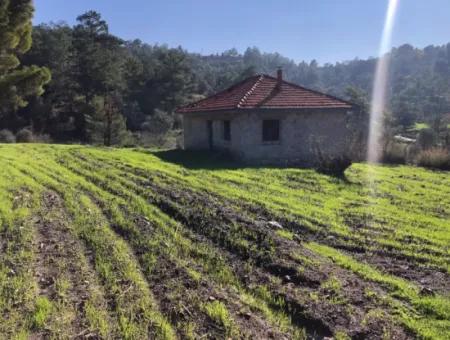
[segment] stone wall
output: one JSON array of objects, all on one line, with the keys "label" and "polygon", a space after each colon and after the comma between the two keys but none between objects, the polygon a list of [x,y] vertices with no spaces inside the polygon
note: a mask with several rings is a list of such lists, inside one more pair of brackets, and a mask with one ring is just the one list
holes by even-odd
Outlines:
[{"label": "stone wall", "polygon": [[191,115],[184,115],[183,118],[183,126],[184,144],[184,148],[188,150],[197,150],[208,149],[208,141],[207,120],[203,117],[198,117]]},{"label": "stone wall", "polygon": [[[320,147],[321,151],[327,154],[338,155],[343,154],[346,150],[349,132],[346,128],[347,110],[314,110],[293,112],[267,110],[265,111],[257,111],[234,113],[189,114],[184,116],[185,149],[209,149],[209,143],[207,121],[211,119],[213,128],[213,149],[228,150],[238,158],[251,163],[297,164],[310,164],[315,158],[312,146],[314,139]],[[262,124],[265,119],[278,119],[280,123],[280,140],[276,142],[262,142]],[[223,136],[223,120],[231,120],[231,141],[224,141]]]}]

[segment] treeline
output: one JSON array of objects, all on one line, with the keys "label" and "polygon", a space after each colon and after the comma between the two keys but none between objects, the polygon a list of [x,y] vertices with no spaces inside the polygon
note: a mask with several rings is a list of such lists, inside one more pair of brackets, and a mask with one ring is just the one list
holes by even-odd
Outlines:
[{"label": "treeline", "polygon": [[[290,81],[296,83],[344,98],[368,103],[372,89],[377,59],[371,58],[364,60],[359,59],[320,66],[316,61],[297,63],[276,53],[261,53],[257,47],[247,49],[243,55],[239,54],[234,49],[227,51],[220,55],[209,56],[191,55],[195,72],[199,75],[200,89],[210,93],[227,86],[235,80],[256,73],[266,73],[273,74],[275,69],[279,66],[283,67],[285,78]],[[388,111],[392,124],[402,127],[408,127],[417,122],[431,123],[437,119],[445,119],[444,114],[450,112],[450,43],[442,46],[429,46],[423,49],[419,49],[407,44],[393,49],[390,54],[391,66],[391,72],[388,91],[389,101]]]},{"label": "treeline", "polygon": [[[2,113],[0,129],[7,129],[15,133],[21,131],[22,136],[34,135],[60,142],[90,142],[106,144],[140,143],[147,140],[159,142],[159,137],[180,128],[180,122],[174,113],[178,106],[221,90],[246,77],[259,73],[273,74],[277,67],[282,67],[287,80],[353,100],[367,106],[372,85],[376,59],[358,60],[320,66],[315,61],[297,63],[276,53],[262,53],[256,47],[248,48],[242,55],[233,48],[221,54],[206,56],[190,53],[181,48],[170,48],[164,45],[147,45],[138,40],[125,41],[111,34],[106,23],[97,12],[90,11],[78,17],[76,25],[58,24],[40,25],[33,28],[31,49],[25,54],[19,54],[22,65],[36,65],[51,70],[52,79],[45,87],[45,94],[28,96],[28,106],[11,108]],[[393,49],[391,54],[392,72],[389,93],[390,97],[389,124],[398,129],[406,129],[417,122],[440,124],[446,119],[445,113],[450,111],[450,43],[445,46],[431,46],[421,49],[406,45]]]},{"label": "treeline", "polygon": [[30,51],[21,57],[22,64],[44,66],[51,70],[52,79],[42,96],[32,98],[27,107],[17,111],[12,111],[2,119],[2,126],[16,131],[24,127],[31,129],[35,135],[48,136],[56,141],[100,142],[108,145],[121,143],[129,137],[129,131],[150,130],[166,131],[175,126],[173,115],[175,108],[185,102],[193,91],[193,78],[186,52],[181,49],[172,49],[145,45],[139,42],[126,42],[110,33],[107,24],[98,13],[92,11],[79,16],[74,27],[63,24],[41,25],[33,28],[33,45]]}]

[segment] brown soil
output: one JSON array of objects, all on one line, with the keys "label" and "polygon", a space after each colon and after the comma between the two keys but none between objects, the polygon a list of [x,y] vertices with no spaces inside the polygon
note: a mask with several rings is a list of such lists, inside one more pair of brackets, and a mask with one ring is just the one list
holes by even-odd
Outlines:
[{"label": "brown soil", "polygon": [[[293,318],[293,322],[306,329],[309,338],[323,338],[337,331],[344,331],[353,338],[382,338],[388,335],[400,339],[412,337],[404,329],[388,317],[379,317],[369,316],[372,310],[378,310],[377,315],[392,315],[391,311],[378,300],[366,295],[368,291],[373,292],[375,296],[382,296],[386,293],[378,285],[362,280],[357,276],[310,252],[301,246],[301,242],[313,240],[356,253],[365,254],[365,247],[352,244],[349,240],[338,240],[336,236],[327,234],[326,227],[323,232],[313,233],[290,219],[285,219],[273,215],[263,208],[250,205],[238,207],[237,203],[207,192],[197,192],[172,181],[162,174],[140,173],[134,169],[129,167],[128,171],[135,171],[138,176],[146,179],[136,180],[139,189],[134,188],[151,203],[186,227],[185,234],[197,242],[207,242],[216,247],[234,269],[241,282],[247,285],[250,290],[263,284],[284,301],[284,307],[272,306],[274,308],[282,308]],[[295,240],[288,240],[278,236],[273,227],[267,223],[272,220],[277,220],[285,228],[297,232]],[[317,259],[320,263],[309,266],[306,261],[297,260],[291,256],[293,251],[305,258]],[[327,288],[326,283],[332,277],[342,284],[338,291]],[[249,262],[253,264],[252,271],[247,273],[244,269]],[[242,245],[242,240],[248,243],[248,247]],[[158,181],[153,179],[153,175],[158,176]]]},{"label": "brown soil", "polygon": [[[202,277],[200,281],[196,281],[190,276],[185,268],[178,265],[163,254],[160,254],[154,267],[147,275],[147,279],[154,295],[158,302],[160,310],[166,315],[171,323],[175,328],[181,338],[187,338],[185,327],[188,323],[195,325],[195,333],[197,337],[210,339],[223,338],[227,336],[222,326],[215,323],[205,312],[201,305],[217,300],[225,303],[240,333],[243,338],[274,339],[281,339],[284,334],[273,328],[257,313],[249,311],[243,306],[235,292],[214,286],[212,282]],[[156,227],[145,217],[137,215],[132,220],[145,237],[151,238]],[[136,256],[139,260],[141,255],[147,253],[146,247],[138,249],[134,248]],[[189,267],[201,273],[202,268],[194,263],[189,263]]]},{"label": "brown soil", "polygon": [[[84,248],[71,232],[68,226],[69,218],[65,212],[62,199],[55,192],[47,192],[43,194],[41,214],[35,218],[34,224],[36,229],[36,235],[33,243],[36,250],[36,262],[34,266],[35,277],[38,285],[38,295],[45,296],[54,303],[65,303],[64,313],[69,313],[70,321],[68,325],[64,324],[65,329],[61,330],[66,335],[78,339],[95,339],[100,338],[96,331],[90,329],[84,314],[84,307],[90,296],[92,289],[98,288],[94,270],[83,266],[79,261],[81,254],[85,253]],[[51,330],[36,331],[30,338],[36,339],[56,336]],[[62,297],[57,287],[57,280],[63,278],[69,282],[69,287]]]},{"label": "brown soil", "polygon": [[[206,193],[201,194],[185,188],[162,188],[150,180],[146,184],[153,194],[149,198],[151,203],[159,207],[163,212],[176,219],[195,233],[204,236],[208,241],[222,249],[222,253],[226,253],[240,278],[246,280],[249,286],[268,285],[283,298],[295,321],[301,326],[306,328],[310,337],[320,337],[331,335],[331,331],[344,330],[352,337],[358,337],[362,334],[381,337],[388,330],[398,338],[407,338],[408,336],[402,328],[387,319],[374,322],[368,322],[366,326],[361,326],[363,319],[371,309],[382,308],[365,296],[365,291],[370,290],[382,295],[384,293],[376,285],[363,281],[353,274],[325,261],[321,262],[320,268],[304,266],[300,273],[296,268],[303,263],[295,262],[290,255],[294,249],[306,258],[318,257],[301,247],[298,241],[291,241],[277,236],[267,222],[267,213],[257,221],[248,216],[243,210],[237,211],[227,202]],[[318,299],[311,299],[306,296],[317,291],[321,284],[329,277],[335,277],[342,285],[342,295],[346,302],[343,306],[333,302],[333,296],[325,291]],[[232,241],[234,237],[242,237],[257,246],[251,250],[242,249]],[[250,275],[242,272],[243,263],[250,259],[257,267]],[[277,277],[284,283],[280,286],[272,283],[271,275]]]},{"label": "brown soil", "polygon": [[216,324],[201,308],[201,305],[215,301],[222,301],[226,306],[237,327],[242,338],[266,339],[271,338],[281,338],[282,334],[268,326],[266,322],[255,313],[240,312],[244,310],[243,306],[239,303],[238,296],[224,289],[216,289],[211,283],[204,279],[199,282],[194,281],[183,268],[179,268],[175,264],[168,261],[163,258],[159,258],[158,263],[150,278],[152,289],[159,302],[161,311],[166,315],[179,332],[180,338],[186,338],[186,334],[182,326],[190,323],[194,324],[196,337],[211,339],[226,338],[227,334],[221,325]]},{"label": "brown soil", "polygon": [[[158,257],[154,266],[146,276],[155,298],[158,302],[160,311],[165,315],[177,331],[180,338],[186,338],[186,333],[185,326],[190,323],[195,324],[195,334],[200,337],[209,338],[224,338],[224,330],[215,324],[200,308],[200,303],[208,301],[208,297],[213,294],[211,287],[199,283],[195,281],[189,276],[185,270],[169,259],[164,254],[160,254]],[[149,238],[154,232],[155,228],[149,220],[141,216],[135,216],[133,219],[138,229]],[[141,259],[141,255],[146,253],[147,249],[143,248],[141,249],[134,249],[137,258]]]},{"label": "brown soil", "polygon": [[377,253],[366,256],[353,255],[360,261],[366,261],[384,272],[403,278],[414,283],[429,294],[437,293],[445,295],[450,295],[450,275],[436,268],[430,268],[423,265],[420,266],[411,262],[406,258],[387,258]]},{"label": "brown soil", "polygon": [[[371,245],[372,249],[370,251],[363,248],[360,252],[340,246],[339,240],[335,240],[329,245],[342,249],[359,260],[373,265],[383,272],[400,277],[409,281],[426,290],[446,295],[450,294],[450,274],[441,268],[429,264],[424,260],[411,257],[401,253],[398,249],[385,247],[382,248],[367,241],[367,245]],[[357,233],[366,235],[369,240],[372,234],[381,237],[387,234],[391,234],[395,232],[395,228],[390,226],[371,228],[369,222],[362,222],[357,218],[347,218],[346,223],[352,227]],[[433,245],[429,241],[405,237],[401,242],[408,243],[416,243],[419,245]],[[446,257],[445,250],[437,254],[430,251],[427,253],[441,257]]]},{"label": "brown soil", "polygon": [[412,282],[418,286],[437,293],[450,294],[450,274],[437,267],[431,266],[424,263],[418,259],[406,256],[395,249],[381,249],[369,251],[367,249],[369,246],[373,248],[377,246],[369,237],[365,243],[356,243],[352,240],[340,237],[328,232],[325,226],[322,232],[312,233],[296,222],[289,219],[271,214],[266,209],[246,204],[243,209],[250,212],[255,216],[262,216],[267,220],[276,220],[288,229],[297,233],[296,236],[299,240],[306,241],[314,241],[343,251],[349,255],[353,256],[360,261],[374,265],[383,272],[403,278]]},{"label": "brown soil", "polygon": [[[392,232],[396,229],[387,225],[380,231],[372,228],[362,231],[368,236],[364,242],[358,241],[333,234],[326,225],[317,225],[321,230],[313,232],[295,221],[293,217],[272,214],[263,207],[239,201],[235,202],[211,193],[209,195],[222,201],[225,206],[234,206],[248,213],[255,219],[261,218],[266,221],[275,220],[280,222],[284,227],[297,233],[298,238],[305,241],[315,241],[347,252],[371,264],[388,273],[410,280],[419,286],[438,293],[449,294],[450,290],[450,274],[441,269],[424,263],[418,259],[401,254],[398,250],[385,248],[367,252],[368,247],[377,248],[378,246],[370,235],[371,233]],[[152,178],[157,178],[161,180],[169,187],[177,187],[181,186],[163,173],[153,173],[149,176],[149,172],[126,165],[110,162],[110,166],[122,168],[125,172],[130,172],[145,180],[139,181],[144,186],[153,181]],[[359,234],[365,227],[366,223],[362,223],[359,219],[348,216],[345,222]],[[292,179],[305,185],[314,185],[314,183],[307,181],[300,177],[296,177]],[[73,152],[73,156],[83,161],[88,162],[82,155]],[[421,242],[418,240],[404,240],[410,242]]]}]

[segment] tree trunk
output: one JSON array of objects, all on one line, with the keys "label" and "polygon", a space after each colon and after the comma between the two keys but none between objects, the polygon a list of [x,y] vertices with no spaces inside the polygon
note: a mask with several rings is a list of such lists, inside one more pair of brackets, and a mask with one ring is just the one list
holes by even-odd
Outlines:
[{"label": "tree trunk", "polygon": [[110,98],[108,97],[106,98],[105,109],[105,116],[106,122],[105,127],[104,144],[107,146],[111,146],[112,134],[112,124],[113,106]]}]

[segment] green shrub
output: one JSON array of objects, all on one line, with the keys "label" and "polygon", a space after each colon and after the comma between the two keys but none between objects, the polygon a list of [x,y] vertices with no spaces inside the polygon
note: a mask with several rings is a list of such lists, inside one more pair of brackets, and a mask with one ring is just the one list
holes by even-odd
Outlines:
[{"label": "green shrub", "polygon": [[35,140],[33,132],[29,129],[28,128],[24,128],[20,130],[19,130],[16,135],[16,141],[19,143],[31,143]]},{"label": "green shrub", "polygon": [[431,148],[431,149],[420,151],[416,159],[416,164],[424,167],[445,170],[450,170],[450,152],[443,148]]},{"label": "green shrub", "polygon": [[432,129],[428,128],[423,128],[425,129],[420,130],[418,134],[417,135],[417,143],[421,149],[425,150],[431,148],[436,142],[437,138],[436,134]]},{"label": "green shrub", "polygon": [[389,143],[383,151],[383,163],[394,164],[405,164],[407,160],[407,145],[399,143],[397,143],[391,142],[393,143]]},{"label": "green shrub", "polygon": [[166,112],[156,109],[152,115],[147,117],[141,126],[141,129],[150,133],[154,135],[163,135],[169,132],[172,127],[174,123],[174,118]]},{"label": "green shrub", "polygon": [[15,143],[16,139],[16,138],[13,133],[10,130],[4,129],[0,131],[0,143]]},{"label": "green shrub", "polygon": [[344,176],[344,171],[352,165],[352,161],[351,152],[347,152],[341,155],[337,155],[325,152],[323,152],[320,139],[313,137],[311,143],[311,149],[313,153],[315,158],[314,162],[314,166],[318,172],[334,176],[340,177]]},{"label": "green shrub", "polygon": [[344,156],[330,157],[322,157],[317,161],[316,166],[317,171],[326,174],[336,176],[343,176],[346,169],[352,165],[352,161],[348,156],[342,155]]},{"label": "green shrub", "polygon": [[52,138],[47,134],[36,134],[38,135],[33,135],[33,141],[39,143],[45,143],[49,144],[52,143]]}]

